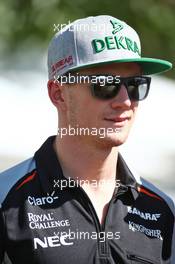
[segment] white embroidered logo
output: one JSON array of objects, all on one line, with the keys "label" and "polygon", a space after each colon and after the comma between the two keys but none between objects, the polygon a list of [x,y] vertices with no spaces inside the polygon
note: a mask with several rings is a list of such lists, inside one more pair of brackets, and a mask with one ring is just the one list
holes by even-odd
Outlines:
[{"label": "white embroidered logo", "polygon": [[161,214],[159,213],[154,213],[142,212],[136,208],[134,206],[133,208],[129,206],[126,208],[128,209],[128,213],[131,214],[137,215],[141,218],[145,220],[156,221],[160,218]]},{"label": "white embroidered logo", "polygon": [[54,190],[51,195],[47,194],[47,196],[43,197],[36,197],[28,196],[28,199],[27,199],[29,203],[30,204],[36,206],[48,204],[52,204],[57,198],[58,200],[58,196],[54,196],[55,192]]}]

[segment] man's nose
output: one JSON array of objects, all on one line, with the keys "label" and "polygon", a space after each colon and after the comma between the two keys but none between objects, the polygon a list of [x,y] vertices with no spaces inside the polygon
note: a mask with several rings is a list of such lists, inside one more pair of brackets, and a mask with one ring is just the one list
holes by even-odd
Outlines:
[{"label": "man's nose", "polygon": [[128,95],[127,89],[126,89],[125,85],[122,84],[118,93],[113,99],[111,104],[112,108],[118,107],[129,108],[131,105],[131,101]]}]

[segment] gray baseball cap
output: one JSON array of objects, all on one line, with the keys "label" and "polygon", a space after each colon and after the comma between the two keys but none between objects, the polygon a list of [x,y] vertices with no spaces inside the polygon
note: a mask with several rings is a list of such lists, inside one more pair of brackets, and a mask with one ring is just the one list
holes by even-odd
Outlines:
[{"label": "gray baseball cap", "polygon": [[93,16],[77,20],[74,22],[66,26],[56,34],[51,41],[48,50],[48,69],[49,79],[54,79],[70,71],[76,70],[89,67],[97,66],[110,63],[133,62],[138,63],[142,68],[144,75],[154,74],[164,72],[172,68],[172,64],[165,60],[151,58],[141,57],[141,48],[139,36],[134,29],[124,22],[111,16],[105,15],[101,15],[93,17]]}]

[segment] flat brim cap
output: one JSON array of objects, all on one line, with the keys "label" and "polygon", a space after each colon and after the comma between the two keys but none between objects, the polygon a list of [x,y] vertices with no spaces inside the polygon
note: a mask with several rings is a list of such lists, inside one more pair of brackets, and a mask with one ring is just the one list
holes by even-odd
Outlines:
[{"label": "flat brim cap", "polygon": [[135,30],[126,23],[111,16],[101,15],[102,16],[90,17],[77,20],[67,26],[61,31],[57,33],[51,41],[48,51],[48,63],[49,79],[57,78],[62,75],[70,71],[74,71],[79,69],[98,66],[111,63],[117,63],[134,62],[140,65],[144,75],[149,75],[161,73],[169,70],[172,68],[172,64],[168,61],[160,59],[141,57],[141,46],[139,37]]}]

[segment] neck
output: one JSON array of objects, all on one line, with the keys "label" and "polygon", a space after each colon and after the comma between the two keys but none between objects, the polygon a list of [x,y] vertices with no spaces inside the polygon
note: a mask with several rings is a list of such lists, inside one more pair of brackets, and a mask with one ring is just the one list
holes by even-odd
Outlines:
[{"label": "neck", "polygon": [[66,136],[60,139],[57,135],[54,147],[56,151],[58,157],[65,177],[70,177],[76,180],[85,180],[91,182],[92,180],[98,182],[102,180],[104,183],[105,181],[110,182],[114,187],[114,183],[116,180],[116,167],[118,156],[118,147],[99,147],[96,145],[86,144],[79,139],[81,138],[75,137]]}]

